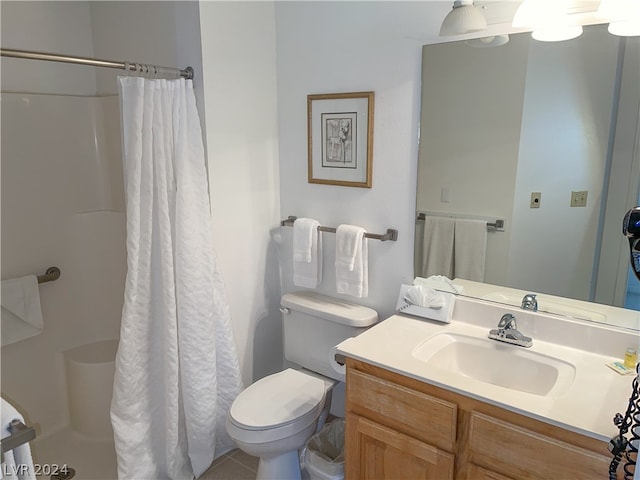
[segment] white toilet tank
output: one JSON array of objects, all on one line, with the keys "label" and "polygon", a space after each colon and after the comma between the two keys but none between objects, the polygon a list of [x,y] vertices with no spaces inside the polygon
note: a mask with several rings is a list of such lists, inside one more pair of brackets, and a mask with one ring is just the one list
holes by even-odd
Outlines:
[{"label": "white toilet tank", "polygon": [[317,294],[313,292],[296,292],[283,295],[281,301],[283,314],[284,350],[286,359],[310,370],[339,381],[345,381],[344,367],[339,365],[334,358],[336,345],[349,338],[356,336],[378,321],[377,312],[369,308],[342,300]]}]

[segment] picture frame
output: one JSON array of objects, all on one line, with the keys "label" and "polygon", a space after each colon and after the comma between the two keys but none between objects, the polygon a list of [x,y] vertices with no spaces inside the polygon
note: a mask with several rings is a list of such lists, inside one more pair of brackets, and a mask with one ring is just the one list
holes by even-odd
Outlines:
[{"label": "picture frame", "polygon": [[373,123],[374,119],[374,91],[361,92],[307,95],[308,131],[308,183],[344,186],[372,188]]}]

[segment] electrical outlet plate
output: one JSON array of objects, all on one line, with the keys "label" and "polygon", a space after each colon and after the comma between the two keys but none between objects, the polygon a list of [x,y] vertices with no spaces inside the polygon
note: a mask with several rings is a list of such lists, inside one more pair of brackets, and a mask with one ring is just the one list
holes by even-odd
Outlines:
[{"label": "electrical outlet plate", "polygon": [[571,191],[571,200],[570,207],[586,207],[587,201],[588,191]]},{"label": "electrical outlet plate", "polygon": [[541,192],[531,192],[530,208],[540,208],[541,196]]},{"label": "electrical outlet plate", "polygon": [[442,186],[441,189],[441,195],[440,202],[443,203],[449,203],[449,187],[447,186]]}]

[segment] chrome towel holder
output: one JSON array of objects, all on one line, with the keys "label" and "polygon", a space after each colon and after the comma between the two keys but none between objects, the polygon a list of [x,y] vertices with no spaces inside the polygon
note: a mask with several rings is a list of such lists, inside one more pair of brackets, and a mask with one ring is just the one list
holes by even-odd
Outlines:
[{"label": "chrome towel holder", "polygon": [[[398,237],[398,230],[392,229],[387,229],[386,234],[382,234],[364,233],[366,238],[374,239],[382,241],[397,241]],[[285,220],[280,221],[281,226],[285,226],[292,227],[294,223],[297,218],[296,216],[290,216]],[[322,232],[336,233],[336,227],[319,226],[318,230]]]}]

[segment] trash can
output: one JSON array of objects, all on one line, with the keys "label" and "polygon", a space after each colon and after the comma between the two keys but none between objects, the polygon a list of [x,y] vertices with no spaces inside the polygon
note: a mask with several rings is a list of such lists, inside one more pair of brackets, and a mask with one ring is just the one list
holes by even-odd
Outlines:
[{"label": "trash can", "polygon": [[307,443],[301,454],[301,465],[303,469],[309,476],[310,480],[344,480],[344,454],[345,432],[345,423],[344,419],[339,419],[325,425],[321,430],[310,438]]}]

